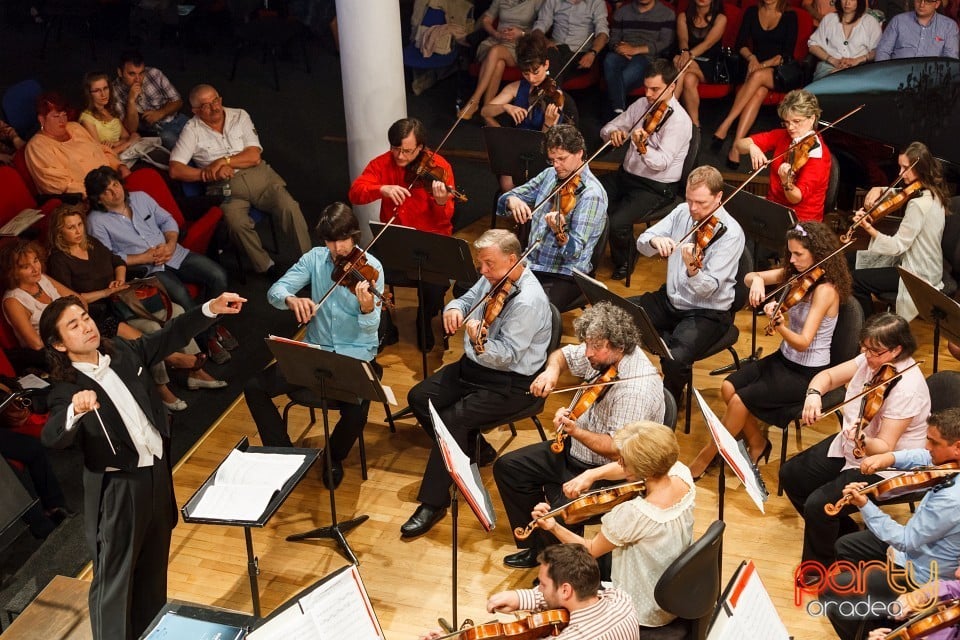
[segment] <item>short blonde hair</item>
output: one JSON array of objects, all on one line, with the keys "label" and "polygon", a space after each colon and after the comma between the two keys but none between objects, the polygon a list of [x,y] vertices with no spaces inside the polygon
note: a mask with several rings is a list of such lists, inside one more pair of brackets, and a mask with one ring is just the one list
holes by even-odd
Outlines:
[{"label": "short blonde hair", "polygon": [[778,107],[777,112],[781,119],[786,119],[788,114],[792,112],[798,116],[819,118],[822,112],[817,99],[815,95],[803,89],[796,89],[787,93]]},{"label": "short blonde hair", "polygon": [[694,188],[700,186],[701,184],[706,186],[712,195],[715,195],[723,190],[724,182],[722,175],[715,167],[708,165],[703,165],[695,168],[689,174],[686,185],[689,188]]},{"label": "short blonde hair", "polygon": [[625,425],[613,435],[614,443],[622,458],[625,469],[632,475],[640,479],[665,476],[679,458],[679,446],[674,432],[667,426],[650,421],[638,421]]},{"label": "short blonde hair", "polygon": [[474,243],[474,247],[479,250],[495,246],[506,255],[516,255],[518,258],[522,253],[521,245],[516,235],[509,231],[504,229],[490,229],[482,234]]}]

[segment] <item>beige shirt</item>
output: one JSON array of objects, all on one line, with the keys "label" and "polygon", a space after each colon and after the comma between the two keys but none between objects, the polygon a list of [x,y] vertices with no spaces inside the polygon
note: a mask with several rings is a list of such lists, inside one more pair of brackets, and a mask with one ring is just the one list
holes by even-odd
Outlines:
[{"label": "beige shirt", "polygon": [[45,194],[78,193],[85,194],[84,178],[91,170],[107,165],[118,170],[120,163],[115,154],[107,152],[101,144],[93,138],[83,125],[76,122],[68,122],[66,126],[70,139],[65,142],[61,142],[41,133],[34,135],[27,144],[25,150],[25,159],[30,174],[39,191]]}]

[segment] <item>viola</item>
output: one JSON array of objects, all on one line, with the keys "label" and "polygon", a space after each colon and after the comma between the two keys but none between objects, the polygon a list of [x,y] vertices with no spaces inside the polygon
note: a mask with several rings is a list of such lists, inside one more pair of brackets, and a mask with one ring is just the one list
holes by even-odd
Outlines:
[{"label": "viola", "polygon": [[853,454],[858,459],[865,456],[865,437],[862,433],[879,412],[887,396],[900,378],[895,366],[891,363],[885,363],[879,367],[877,371],[867,384],[874,389],[863,396],[858,419],[853,438],[854,445]]},{"label": "viola", "polygon": [[819,147],[819,142],[815,134],[804,139],[794,146],[790,148],[785,159],[785,163],[789,165],[790,169],[787,179],[784,183],[784,188],[793,185],[797,175],[801,168],[805,165],[809,158],[809,153],[814,149]]},{"label": "viola", "polygon": [[927,637],[938,631],[960,624],[960,599],[949,599],[937,603],[933,608],[923,611],[886,635],[886,640],[916,640]]},{"label": "viola", "polygon": [[552,76],[546,76],[544,80],[537,87],[531,87],[529,103],[527,108],[528,114],[536,107],[541,105],[544,110],[551,104],[555,105],[559,111],[562,111],[565,98],[556,81]]},{"label": "viola", "polygon": [[[601,399],[612,385],[610,383],[619,379],[616,365],[612,365],[604,372],[591,381],[592,386],[578,391],[573,400],[566,416],[571,420],[576,420],[587,411],[590,407]],[[551,450],[556,453],[561,453],[564,449],[564,441],[568,436],[562,429],[558,429],[554,441],[550,446]]]},{"label": "viola", "polygon": [[912,182],[897,193],[892,192],[886,197],[881,197],[862,217],[852,224],[849,228],[840,238],[843,243],[849,242],[854,232],[866,221],[872,225],[890,213],[900,208],[924,187],[919,180]]},{"label": "viola", "polygon": [[[643,121],[643,130],[648,137],[658,131],[663,125],[673,112],[673,108],[669,105],[668,101],[660,99],[656,102],[653,108],[646,116]],[[636,145],[638,152],[642,155],[646,153],[646,138],[641,138]]]},{"label": "viola", "polygon": [[[946,464],[909,471],[880,481],[867,486],[857,491],[857,495],[875,495],[878,500],[887,500],[934,487],[949,481],[960,472],[960,465],[956,462],[951,462]],[[824,510],[827,515],[834,516],[838,514],[842,508],[851,502],[854,494],[846,494],[834,504],[824,504]]]},{"label": "viola", "polygon": [[439,637],[437,640],[452,638],[459,640],[531,640],[558,635],[569,624],[569,612],[565,609],[550,609],[539,612],[528,613],[524,615],[517,614],[517,621],[505,622],[494,621],[477,625],[471,624],[460,629]]},{"label": "viola", "polygon": [[443,183],[447,191],[457,202],[466,202],[468,199],[466,195],[458,191],[449,183],[450,177],[447,171],[434,161],[435,154],[423,149],[417,158],[405,167],[405,181],[412,186],[419,182],[428,190],[432,189],[433,182],[438,181]]},{"label": "viola", "polygon": [[791,287],[785,288],[783,293],[779,299],[770,317],[770,322],[764,333],[769,336],[774,334],[777,324],[774,320],[778,314],[791,308],[802,300],[822,276],[826,273],[822,267],[817,267],[804,274],[803,277],[797,279]]},{"label": "viola", "polygon": [[549,511],[540,518],[533,520],[525,527],[518,527],[514,529],[514,534],[517,539],[522,540],[528,538],[539,525],[540,521],[553,517],[562,517],[565,523],[574,524],[608,512],[616,506],[646,492],[645,480],[631,482],[591,491],[568,503],[562,507]]},{"label": "viola", "polygon": [[514,284],[511,280],[505,279],[495,290],[490,292],[488,301],[485,308],[483,318],[477,332],[477,337],[474,343],[474,349],[477,354],[482,354],[485,350],[485,345],[489,328],[502,311],[513,289]]},{"label": "viola", "polygon": [[563,246],[568,242],[567,227],[567,218],[576,206],[577,200],[577,192],[581,184],[581,178],[580,174],[576,174],[573,178],[564,184],[557,195],[557,216],[555,225],[550,225],[555,235],[556,241],[559,246]]},{"label": "viola", "polygon": [[725,232],[726,228],[721,224],[716,216],[712,214],[699,224],[695,231],[694,254],[694,267],[697,269],[702,269],[704,256],[705,251],[712,242],[717,239]]},{"label": "viola", "polygon": [[383,294],[376,289],[376,281],[380,273],[367,261],[365,251],[355,246],[347,256],[337,256],[335,260],[335,266],[331,274],[333,282],[345,287],[355,293],[356,285],[365,281],[370,284],[370,292],[385,306],[392,309],[393,305],[388,294]]}]

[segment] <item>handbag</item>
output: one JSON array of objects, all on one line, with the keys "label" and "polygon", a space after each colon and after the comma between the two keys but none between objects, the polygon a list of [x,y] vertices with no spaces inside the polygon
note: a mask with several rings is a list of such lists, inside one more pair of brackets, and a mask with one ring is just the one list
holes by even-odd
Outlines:
[{"label": "handbag", "polygon": [[[156,276],[148,277],[127,281],[128,287],[111,295],[112,300],[123,303],[138,317],[155,322],[163,327],[166,321],[172,318],[172,302],[166,289]],[[159,294],[166,315],[162,320],[143,305],[145,301]]]},{"label": "handbag", "polygon": [[160,137],[143,137],[132,144],[119,154],[119,159],[130,168],[138,162],[142,161],[154,167],[165,171],[169,169],[169,163],[170,151],[163,147]]},{"label": "handbag", "polygon": [[801,87],[803,83],[803,72],[798,62],[793,59],[784,61],[774,69],[774,76],[775,86],[778,91],[789,91]]}]

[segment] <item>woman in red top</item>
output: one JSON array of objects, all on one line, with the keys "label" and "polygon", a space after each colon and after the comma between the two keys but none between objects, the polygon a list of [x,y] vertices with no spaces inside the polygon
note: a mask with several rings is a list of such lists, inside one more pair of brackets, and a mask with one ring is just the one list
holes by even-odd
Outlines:
[{"label": "woman in red top", "polygon": [[[793,209],[800,222],[822,222],[829,181],[832,158],[821,136],[814,133],[814,142],[807,153],[805,162],[795,160],[792,167],[789,161],[791,156],[803,158],[801,149],[773,161],[770,168],[770,182],[767,199]],[[785,128],[737,139],[733,145],[739,153],[749,153],[753,169],[757,169],[768,161],[767,154],[771,152],[776,157],[814,130],[821,113],[816,96],[804,90],[795,90],[788,93],[778,107],[778,113]]]}]

